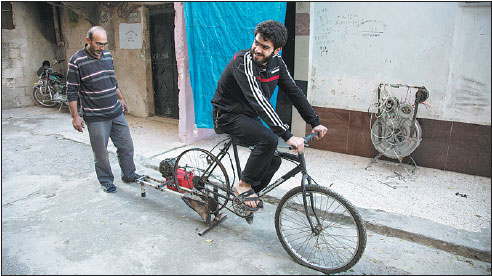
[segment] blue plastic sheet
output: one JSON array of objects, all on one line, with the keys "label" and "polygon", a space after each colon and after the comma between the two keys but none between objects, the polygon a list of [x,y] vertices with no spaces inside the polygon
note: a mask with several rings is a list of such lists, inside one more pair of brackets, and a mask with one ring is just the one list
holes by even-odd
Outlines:
[{"label": "blue plastic sheet", "polygon": [[[237,51],[248,49],[252,46],[254,35],[254,29],[258,23],[269,19],[276,20],[285,24],[286,2],[184,2],[184,9],[189,57],[190,80],[193,91],[194,102],[195,122],[198,128],[213,128],[211,100],[215,92],[221,74],[227,64]],[[275,108],[277,92],[270,99]]]}]

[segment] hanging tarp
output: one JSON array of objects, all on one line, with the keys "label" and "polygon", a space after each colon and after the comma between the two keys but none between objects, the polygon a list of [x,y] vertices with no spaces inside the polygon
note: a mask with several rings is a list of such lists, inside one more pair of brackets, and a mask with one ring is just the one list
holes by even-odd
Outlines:
[{"label": "hanging tarp", "polygon": [[[218,81],[224,68],[237,51],[244,49],[249,49],[252,45],[254,37],[254,29],[258,23],[270,19],[279,21],[285,24],[286,2],[184,2],[184,8],[189,58],[190,79],[193,93],[195,121],[198,128],[213,128],[211,100],[215,92]],[[272,98],[272,105],[276,100],[276,93]]]}]

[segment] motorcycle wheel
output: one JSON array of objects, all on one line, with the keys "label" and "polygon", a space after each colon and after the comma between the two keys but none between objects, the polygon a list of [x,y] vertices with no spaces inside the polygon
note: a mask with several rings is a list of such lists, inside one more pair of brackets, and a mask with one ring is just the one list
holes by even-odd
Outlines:
[{"label": "motorcycle wheel", "polygon": [[34,88],[33,92],[33,96],[36,102],[43,106],[48,107],[52,107],[56,105],[57,103],[58,102],[54,101],[53,96],[50,91],[55,89],[52,88],[48,90],[46,86],[39,86]]}]

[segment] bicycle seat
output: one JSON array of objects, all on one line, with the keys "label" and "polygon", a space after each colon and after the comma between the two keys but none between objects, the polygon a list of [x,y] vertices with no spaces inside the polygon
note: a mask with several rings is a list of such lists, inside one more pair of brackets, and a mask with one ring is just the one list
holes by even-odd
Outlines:
[{"label": "bicycle seat", "polygon": [[58,72],[52,72],[51,74],[58,78],[64,78],[66,77],[62,74]]}]

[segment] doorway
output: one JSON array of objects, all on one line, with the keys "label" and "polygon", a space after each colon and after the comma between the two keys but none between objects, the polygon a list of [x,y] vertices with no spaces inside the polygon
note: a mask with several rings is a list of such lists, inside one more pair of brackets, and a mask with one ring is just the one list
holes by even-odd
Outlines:
[{"label": "doorway", "polygon": [[155,115],[160,116],[178,119],[179,118],[177,74],[177,65],[175,53],[174,28],[174,21],[175,13],[173,3],[158,5],[149,7],[150,25],[150,47],[151,53],[152,75],[154,94]]}]

